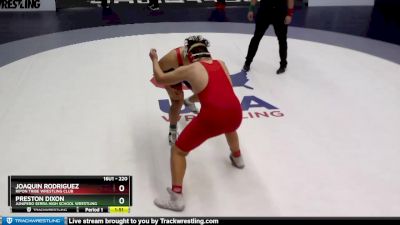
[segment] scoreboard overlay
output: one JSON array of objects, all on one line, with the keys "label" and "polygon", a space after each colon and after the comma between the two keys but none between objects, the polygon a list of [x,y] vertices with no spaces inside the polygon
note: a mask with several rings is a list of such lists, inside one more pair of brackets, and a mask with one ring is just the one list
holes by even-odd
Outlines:
[{"label": "scoreboard overlay", "polygon": [[109,175],[105,176],[8,176],[8,205],[13,213],[52,213],[68,212],[75,213],[129,213],[132,202],[132,176],[112,176]]}]

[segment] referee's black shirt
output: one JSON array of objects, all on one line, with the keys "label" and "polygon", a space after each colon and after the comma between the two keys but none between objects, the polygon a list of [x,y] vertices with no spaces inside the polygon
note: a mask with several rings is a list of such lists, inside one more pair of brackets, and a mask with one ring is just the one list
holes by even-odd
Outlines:
[{"label": "referee's black shirt", "polygon": [[259,13],[261,12],[272,13],[276,15],[283,16],[283,17],[286,16],[288,9],[288,0],[261,0],[260,3]]}]

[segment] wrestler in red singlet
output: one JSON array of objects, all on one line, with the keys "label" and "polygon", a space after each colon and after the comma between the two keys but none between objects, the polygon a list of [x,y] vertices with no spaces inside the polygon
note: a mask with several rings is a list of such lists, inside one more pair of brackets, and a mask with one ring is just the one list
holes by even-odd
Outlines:
[{"label": "wrestler in red singlet", "polygon": [[183,131],[176,142],[176,146],[182,150],[188,152],[195,148],[209,138],[222,134],[234,131],[240,126],[242,119],[242,111],[240,103],[234,92],[231,84],[227,77],[227,76],[219,61],[213,60],[211,64],[203,61],[199,62],[206,68],[208,75],[208,84],[198,95],[200,102],[202,106],[200,112],[197,117],[192,120]]},{"label": "wrestler in red singlet", "polygon": [[[178,64],[179,66],[183,66],[184,65],[182,56],[181,55],[181,51],[179,47],[177,48],[175,48],[175,49],[177,56]],[[182,82],[180,82],[178,83],[170,86],[173,88],[178,90],[182,90],[183,89],[182,84]],[[167,72],[174,70],[172,69]]]},{"label": "wrestler in red singlet", "polygon": [[[183,66],[184,64],[183,58],[181,52],[181,48],[179,47],[175,49],[178,63],[179,66]],[[181,84],[185,84],[189,89],[191,89],[191,85],[186,81],[185,81],[172,85],[171,86],[171,87],[177,90],[183,90],[183,85]],[[173,70],[174,69],[170,69],[168,72]],[[190,60],[188,61],[191,63],[193,63]]]},{"label": "wrestler in red singlet", "polygon": [[174,71],[167,73],[163,72],[159,64],[157,53],[155,49],[151,49],[149,55],[153,65],[154,76],[158,82],[166,84],[172,84],[186,80],[190,82],[202,106],[199,115],[189,123],[182,132],[175,143],[171,148],[170,166],[171,172],[171,187],[166,188],[170,197],[163,197],[155,198],[154,203],[157,207],[177,211],[181,211],[185,209],[185,204],[183,194],[183,181],[186,169],[186,158],[190,151],[197,147],[206,140],[217,135],[224,134],[228,143],[230,152],[229,158],[233,166],[239,169],[243,169],[245,165],[240,149],[239,138],[237,132],[242,120],[242,109],[238,99],[234,93],[232,85],[230,81],[229,72],[223,61],[217,60],[212,60],[211,55],[207,48],[209,47],[209,42],[200,35],[195,35],[185,39],[185,46],[184,53],[189,61],[191,60],[195,63],[180,67]]}]

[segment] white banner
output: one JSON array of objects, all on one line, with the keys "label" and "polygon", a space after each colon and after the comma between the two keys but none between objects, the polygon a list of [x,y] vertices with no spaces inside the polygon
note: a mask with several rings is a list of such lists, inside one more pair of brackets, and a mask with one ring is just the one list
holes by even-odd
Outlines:
[{"label": "white banner", "polygon": [[308,0],[308,4],[310,7],[313,6],[373,6],[375,0]]},{"label": "white banner", "polygon": [[0,12],[11,11],[55,11],[56,7],[55,0],[0,0]]}]

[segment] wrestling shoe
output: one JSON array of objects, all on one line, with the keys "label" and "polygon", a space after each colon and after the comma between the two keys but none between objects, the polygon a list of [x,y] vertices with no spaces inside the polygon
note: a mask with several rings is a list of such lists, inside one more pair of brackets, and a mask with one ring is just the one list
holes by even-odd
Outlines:
[{"label": "wrestling shoe", "polygon": [[246,72],[250,71],[250,65],[245,63],[242,69],[242,71]]},{"label": "wrestling shoe", "polygon": [[276,71],[276,75],[277,73],[278,75],[284,73],[286,70],[286,66],[281,65],[280,68]]},{"label": "wrestling shoe", "polygon": [[184,99],[184,104],[187,108],[188,106],[191,111],[192,112],[196,114],[200,113],[199,112],[195,104],[196,103],[191,102],[188,98],[186,99]]},{"label": "wrestling shoe", "polygon": [[179,133],[178,134],[177,130],[170,130],[168,137],[169,141],[170,146],[171,145],[175,144],[176,141],[178,137]]},{"label": "wrestling shoe", "polygon": [[230,158],[231,161],[233,166],[240,169],[243,169],[245,165],[244,162],[243,158],[242,156],[236,157],[235,157],[231,154],[229,158]]},{"label": "wrestling shoe", "polygon": [[160,208],[175,211],[183,211],[185,206],[184,203],[183,194],[179,194],[172,191],[168,186],[167,191],[169,194],[169,198],[157,198],[154,200],[154,204]]}]

